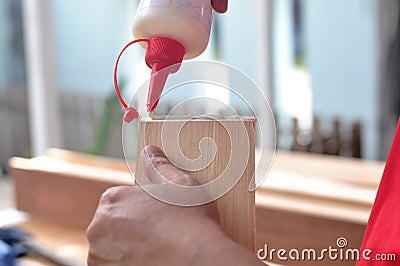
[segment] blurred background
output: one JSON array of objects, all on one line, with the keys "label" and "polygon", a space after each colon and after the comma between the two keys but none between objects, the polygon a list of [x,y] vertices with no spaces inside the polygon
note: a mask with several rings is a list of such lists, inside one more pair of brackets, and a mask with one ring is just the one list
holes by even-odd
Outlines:
[{"label": "blurred background", "polygon": [[[229,64],[250,76],[267,95],[276,118],[279,149],[329,154],[385,161],[400,112],[400,98],[399,65],[400,57],[399,0],[268,0],[242,1],[230,0],[227,14],[215,14],[210,44],[205,53],[194,60],[216,60]],[[42,154],[47,147],[56,147],[95,154],[122,157],[121,134],[121,109],[114,94],[112,76],[115,59],[121,48],[132,39],[131,26],[138,2],[134,0],[39,1],[1,0],[0,5],[0,166],[6,170],[8,159],[13,156],[31,157]],[[139,46],[131,49],[121,63],[120,78],[123,83],[124,97],[128,97],[150,76],[144,61],[144,50]],[[161,108],[159,112],[169,111]]]}]

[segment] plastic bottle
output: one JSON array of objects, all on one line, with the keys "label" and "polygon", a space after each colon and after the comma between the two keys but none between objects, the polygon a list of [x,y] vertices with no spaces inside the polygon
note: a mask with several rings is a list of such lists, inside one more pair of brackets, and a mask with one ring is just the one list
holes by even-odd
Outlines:
[{"label": "plastic bottle", "polygon": [[210,34],[212,19],[212,11],[211,0],[141,0],[139,4],[133,24],[133,34],[136,39],[128,43],[122,50],[118,56],[114,70],[114,84],[116,93],[120,102],[125,109],[124,121],[128,123],[138,118],[139,114],[135,108],[127,105],[120,93],[117,77],[118,64],[122,55],[127,48],[133,44],[140,43],[146,48],[146,52],[145,59],[146,63],[152,70],[147,102],[147,112],[153,112],[157,105],[167,79],[169,74],[177,72],[183,59],[191,59],[201,54],[206,48],[208,44]]},{"label": "plastic bottle", "polygon": [[[176,72],[183,59],[190,59],[199,55],[206,49],[209,39],[212,20],[212,8],[210,0],[141,0],[138,7],[133,23],[132,31],[135,39],[148,39],[146,49],[146,63],[152,70],[152,76],[150,80],[150,85],[147,103],[147,108],[149,112],[153,111],[157,105],[160,96],[164,87],[168,74]],[[160,70],[178,63],[178,67],[172,68],[169,72]]]},{"label": "plastic bottle", "polygon": [[201,54],[207,47],[209,39],[212,20],[212,8],[210,0],[141,0],[138,7],[133,23],[132,31],[135,38],[151,38],[160,36],[170,38],[182,44],[185,49],[184,59],[191,59]]}]

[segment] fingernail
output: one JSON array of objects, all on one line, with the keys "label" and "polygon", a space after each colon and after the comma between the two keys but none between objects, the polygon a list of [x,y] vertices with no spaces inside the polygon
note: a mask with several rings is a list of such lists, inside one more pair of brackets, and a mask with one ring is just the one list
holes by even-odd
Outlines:
[{"label": "fingernail", "polygon": [[165,155],[162,150],[158,147],[153,145],[149,145],[144,148],[143,151],[147,156],[152,157],[157,157],[161,156],[165,157]]}]

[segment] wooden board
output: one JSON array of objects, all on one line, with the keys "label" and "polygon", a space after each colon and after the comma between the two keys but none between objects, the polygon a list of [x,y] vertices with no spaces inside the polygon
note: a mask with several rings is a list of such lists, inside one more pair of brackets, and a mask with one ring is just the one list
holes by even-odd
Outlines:
[{"label": "wooden board", "polygon": [[[45,247],[51,250],[56,255],[70,262],[70,265],[86,265],[86,261],[89,248],[89,244],[86,238],[85,230],[74,228],[49,221],[40,217],[33,216],[32,215],[28,221],[18,225],[19,228],[27,232],[33,236],[35,240]],[[32,254],[32,255],[18,259],[19,265],[30,266],[55,266],[55,264],[37,255]]]},{"label": "wooden board", "polygon": [[[168,157],[173,164],[182,165],[184,158],[180,156],[179,148],[182,152],[182,154],[193,160],[202,156],[207,162],[211,162],[208,166],[198,171],[190,171],[189,173],[197,178],[202,184],[210,182],[220,175],[228,166],[231,159],[231,152],[237,147],[241,147],[240,138],[234,136],[240,132],[239,128],[244,126],[245,130],[239,134],[247,134],[246,138],[249,142],[248,158],[245,150],[229,170],[233,176],[242,174],[239,181],[227,194],[216,200],[216,202],[222,225],[225,231],[231,238],[250,250],[254,251],[255,245],[255,193],[249,192],[248,188],[254,174],[255,166],[254,158],[255,154],[254,140],[255,136],[255,118],[239,118],[237,119],[228,119],[221,121],[209,119],[196,119],[188,121],[183,124],[182,119],[154,120],[148,120],[139,122],[139,130],[138,151],[141,151],[144,146],[152,144],[174,152],[168,153]],[[204,146],[203,155],[199,149],[200,141],[205,138],[210,138],[216,143],[216,153],[214,158],[209,144]],[[136,166],[135,179],[144,178],[143,170],[139,162]],[[243,175],[239,166],[241,164],[240,160],[246,160]],[[194,169],[203,168],[198,165],[194,165]],[[205,161],[198,160],[199,165]]]},{"label": "wooden board", "polygon": [[[108,188],[117,185],[126,185],[133,184],[133,178],[125,171],[110,170],[105,168],[88,166],[75,164],[45,156],[41,156],[33,159],[13,158],[9,161],[11,175],[14,179],[17,208],[47,219],[53,222],[84,229],[88,226],[93,216],[102,193]],[[73,155],[67,152],[68,155]],[[87,157],[89,161],[93,162]]]},{"label": "wooden board", "polygon": [[[384,167],[384,162],[371,162],[357,159],[299,153],[293,152],[277,151],[271,171],[265,182],[256,192],[256,250],[263,248],[265,243],[271,248],[313,248],[320,250],[330,245],[334,247],[337,237],[346,237],[350,247],[356,247],[360,245],[364,230]],[[63,224],[67,228],[78,224],[84,240],[85,227],[91,218],[101,194],[107,187],[125,184],[132,184],[132,178],[124,167],[125,161],[99,157],[61,150],[51,150],[45,156],[32,159],[13,158],[10,162],[11,174],[16,184],[17,206],[37,217],[44,218],[46,222],[43,227],[35,225],[30,228],[33,234],[39,236],[46,231],[47,223],[56,225]],[[318,265],[354,265],[354,261],[324,261]],[[296,261],[291,265],[308,265],[312,263]],[[63,245],[62,237],[54,237]],[[6,195],[0,194],[0,202]],[[80,195],[87,195],[84,201]],[[285,265],[290,263],[275,261]],[[314,186],[310,189],[306,183]],[[52,239],[53,235],[49,234],[48,238]],[[70,234],[67,229],[64,234]]]}]

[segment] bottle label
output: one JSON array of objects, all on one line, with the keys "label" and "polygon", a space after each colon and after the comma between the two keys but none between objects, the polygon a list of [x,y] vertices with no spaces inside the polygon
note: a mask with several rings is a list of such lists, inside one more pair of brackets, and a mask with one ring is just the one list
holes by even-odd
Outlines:
[{"label": "bottle label", "polygon": [[212,18],[212,10],[211,1],[209,0],[175,0],[175,4],[176,8],[185,13],[194,17],[202,23],[204,27],[208,30],[210,30],[211,26]]}]

